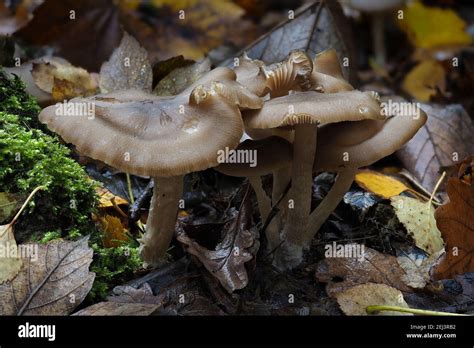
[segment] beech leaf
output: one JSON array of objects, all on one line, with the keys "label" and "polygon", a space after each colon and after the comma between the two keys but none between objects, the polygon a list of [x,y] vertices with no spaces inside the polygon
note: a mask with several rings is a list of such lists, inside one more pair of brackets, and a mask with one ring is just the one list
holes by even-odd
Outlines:
[{"label": "beech leaf", "polygon": [[422,104],[421,107],[427,114],[428,118],[426,123],[416,134],[397,154],[407,169],[417,177],[422,185],[429,191],[433,191],[435,185],[438,180],[441,168],[446,167],[450,167],[460,160],[474,153],[474,123],[461,105],[455,104],[450,105]]},{"label": "beech leaf", "polygon": [[152,69],[148,57],[147,51],[131,36],[125,32],[118,48],[116,48],[107,62],[103,63],[100,72],[100,80],[99,85],[102,93],[108,93],[114,91],[130,89],[136,89],[151,92],[153,76]]},{"label": "beech leaf", "polygon": [[431,255],[443,249],[444,242],[438,229],[434,217],[434,208],[430,202],[421,202],[418,200],[410,197],[402,196],[395,196],[391,198],[391,204],[394,208],[398,219],[405,227],[409,235],[414,239],[416,246],[422,249]]},{"label": "beech leaf", "polygon": [[[270,63],[282,61],[287,57],[288,53],[294,50],[301,50],[305,51],[312,57],[321,52],[329,48],[334,48],[341,60],[347,59],[348,62],[355,62],[355,49],[353,45],[352,34],[348,20],[344,15],[342,9],[337,1],[318,1],[302,7],[295,12],[294,17],[282,23],[267,34],[255,41],[235,56],[241,56],[245,51],[250,58],[262,60],[266,63]],[[352,72],[349,68],[357,65],[351,64],[342,64],[343,73],[346,79],[353,79]],[[232,67],[234,62],[234,58],[224,61],[222,65]]]},{"label": "beech leaf", "polygon": [[35,251],[35,258],[23,258],[24,266],[15,278],[9,282],[0,285],[0,315],[67,315],[80,304],[91,289],[96,274],[89,271],[89,266],[92,261],[93,251],[88,245],[88,236],[76,242],[60,240],[55,240],[45,244],[23,244],[22,247],[28,247]]}]

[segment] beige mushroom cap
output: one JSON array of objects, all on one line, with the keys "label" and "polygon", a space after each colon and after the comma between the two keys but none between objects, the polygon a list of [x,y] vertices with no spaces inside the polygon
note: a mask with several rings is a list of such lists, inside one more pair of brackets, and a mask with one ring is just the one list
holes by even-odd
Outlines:
[{"label": "beige mushroom cap", "polygon": [[345,91],[349,91],[354,89],[344,78],[339,60],[335,49],[328,49],[316,55],[313,64],[313,71],[311,75],[310,81],[313,88],[325,93],[332,93]]},{"label": "beige mushroom cap", "polygon": [[[134,174],[159,177],[180,175],[209,168],[217,165],[217,151],[226,147],[233,148],[238,145],[243,132],[243,126],[239,109],[217,93],[206,87],[198,86],[192,92],[189,99],[199,102],[188,102],[187,94],[181,94],[175,97],[158,97],[139,91],[122,91],[86,98],[74,98],[69,103],[52,105],[43,110],[39,116],[40,121],[47,124],[50,129],[62,136],[65,141],[76,145],[79,152],[126,172]],[[84,111],[93,110],[92,114]]]},{"label": "beige mushroom cap", "polygon": [[244,86],[250,91],[256,95],[261,97],[268,93],[266,82],[266,77],[264,73],[263,69],[265,65],[262,61],[258,60],[254,60],[250,58],[245,54],[239,58],[239,65],[234,70],[237,77],[236,79],[240,84]]},{"label": "beige mushroom cap", "polygon": [[323,171],[338,171],[345,168],[358,168],[370,165],[379,160],[393,153],[407,143],[425,123],[427,118],[426,114],[420,109],[420,115],[417,119],[411,116],[395,116],[390,118],[385,121],[371,120],[366,120],[355,122],[346,122],[327,125],[319,129],[318,134],[317,151],[313,167],[314,172]]},{"label": "beige mushroom cap", "polygon": [[288,141],[276,136],[272,136],[267,138],[258,140],[246,140],[239,145],[236,150],[245,151],[256,151],[256,161],[257,165],[252,167],[249,163],[223,163],[216,167],[214,169],[226,175],[239,177],[256,176],[261,176],[269,174],[276,170],[290,165],[292,157],[292,145]]},{"label": "beige mushroom cap", "polygon": [[300,124],[322,124],[335,123],[345,121],[356,121],[366,119],[386,119],[382,114],[380,104],[377,97],[371,92],[363,92],[355,90],[352,91],[328,94],[319,93],[314,91],[301,92],[269,100],[264,105],[260,110],[254,110],[246,111],[243,115],[246,128],[257,128],[261,129],[282,127]]}]

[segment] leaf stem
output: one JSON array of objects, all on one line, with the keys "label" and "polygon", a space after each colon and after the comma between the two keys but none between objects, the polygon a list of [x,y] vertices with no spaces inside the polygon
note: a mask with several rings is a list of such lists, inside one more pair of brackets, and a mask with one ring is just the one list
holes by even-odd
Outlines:
[{"label": "leaf stem", "polygon": [[469,316],[465,314],[452,313],[448,312],[435,311],[419,309],[409,308],[396,306],[382,305],[373,305],[366,308],[366,312],[369,314],[373,314],[380,311],[392,311],[408,313],[416,314],[420,315],[441,316]]}]

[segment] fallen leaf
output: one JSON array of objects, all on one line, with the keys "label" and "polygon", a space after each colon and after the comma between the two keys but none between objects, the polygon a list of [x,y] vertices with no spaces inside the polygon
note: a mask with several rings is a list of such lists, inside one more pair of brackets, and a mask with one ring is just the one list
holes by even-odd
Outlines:
[{"label": "fallen leaf", "polygon": [[397,258],[398,263],[405,273],[402,277],[402,279],[409,287],[422,289],[431,281],[430,270],[433,265],[444,251],[444,249],[440,249],[439,251],[429,256],[424,255],[421,253],[413,252],[402,252]]},{"label": "fallen leaf", "polygon": [[125,242],[129,241],[128,231],[125,227],[122,222],[118,217],[111,215],[105,214],[107,215],[95,217],[99,222],[101,226],[101,231],[103,235],[102,239],[104,247],[109,248],[117,247],[121,246]]},{"label": "fallen leaf", "polygon": [[151,92],[152,88],[153,72],[148,57],[147,51],[131,36],[125,32],[120,44],[114,51],[108,61],[103,64],[100,70],[100,89],[102,93],[108,93],[114,91],[130,89],[136,89]]},{"label": "fallen leaf", "polygon": [[0,285],[0,315],[67,315],[80,304],[91,289],[96,274],[89,271],[89,266],[92,261],[93,251],[88,245],[88,236],[76,242],[55,240],[45,244],[22,244],[23,249],[28,247],[34,257],[23,259],[24,266],[15,278],[11,281]]},{"label": "fallen leaf", "polygon": [[106,208],[113,207],[114,203],[119,206],[122,205],[127,205],[129,204],[127,200],[118,195],[113,194],[110,190],[105,187],[100,186],[96,186],[96,191],[99,197],[99,208]]},{"label": "fallen leaf", "polygon": [[414,239],[416,246],[424,250],[430,255],[434,254],[444,248],[444,242],[438,229],[434,217],[434,208],[430,202],[421,202],[414,198],[403,196],[395,196],[390,199],[398,219],[405,227],[409,235]]},{"label": "fallen leaf", "polygon": [[[351,63],[356,60],[354,42],[350,24],[344,15],[339,3],[335,1],[318,1],[303,6],[294,13],[294,18],[283,22],[270,32],[252,43],[234,56],[241,56],[245,51],[250,58],[262,60],[266,63],[272,63],[285,60],[289,52],[296,50],[304,50],[313,57],[317,54],[329,48],[334,48],[340,59],[347,58]],[[355,78],[355,71],[351,70],[354,64],[342,65],[344,77],[350,81]],[[234,57],[223,62],[224,66],[233,67]]]},{"label": "fallen leaf", "polygon": [[[0,284],[10,281],[15,278],[20,271],[23,264],[23,260],[19,256],[19,251],[13,232],[13,227],[11,223],[6,225],[0,225]],[[0,311],[1,314],[1,308]]]},{"label": "fallen leaf", "polygon": [[428,118],[426,123],[416,134],[397,154],[406,168],[418,178],[423,186],[429,191],[433,191],[435,185],[438,180],[441,168],[453,166],[460,160],[474,153],[474,123],[461,105],[457,104],[445,105],[429,104],[422,104],[421,107],[427,114]]},{"label": "fallen leaf", "polygon": [[161,305],[151,304],[129,303],[113,302],[101,302],[85,308],[73,314],[73,316],[149,316],[158,309]]},{"label": "fallen leaf", "polygon": [[239,210],[235,217],[223,226],[222,239],[216,246],[214,250],[210,250],[200,245],[194,240],[187,235],[182,227],[179,228],[177,239],[185,245],[187,251],[198,258],[199,260],[212,275],[216,277],[224,288],[229,292],[244,288],[248,282],[248,275],[245,267],[245,263],[253,259],[255,256],[259,246],[258,235],[258,231],[252,224],[251,216],[252,212],[251,205],[250,196],[247,191]]},{"label": "fallen leaf", "polygon": [[80,66],[90,71],[98,71],[101,65],[110,55],[115,47],[119,44],[122,33],[119,18],[119,11],[112,0],[82,0],[78,2],[74,0],[46,0],[33,11],[33,19],[24,27],[15,33],[14,36],[23,40],[31,45],[42,46],[52,46],[56,48],[55,54],[66,59],[76,66]]},{"label": "fallen leaf", "polygon": [[385,284],[396,288],[404,292],[408,292],[412,291],[405,283],[402,279],[405,274],[398,264],[395,256],[383,254],[371,248],[365,247],[363,261],[356,258],[326,258],[318,263],[315,277],[321,282],[327,283],[326,291],[329,296],[334,297],[338,294],[354,286],[366,283],[372,283]]},{"label": "fallen leaf", "polygon": [[191,65],[185,67],[181,67],[174,70],[162,79],[157,85],[153,91],[153,93],[159,96],[170,96],[178,94],[183,91],[189,86],[199,79],[203,75],[210,70],[211,66],[210,60],[206,58],[200,62],[197,62]]},{"label": "fallen leaf", "polygon": [[[395,306],[409,308],[408,304],[404,301],[403,294],[398,290],[384,284],[378,284],[368,283],[355,286],[337,295],[337,301],[345,315],[359,315],[364,316],[368,315],[365,309],[369,306],[378,305]],[[413,314],[388,311],[381,311],[379,315],[411,315]]]},{"label": "fallen leaf", "polygon": [[457,13],[450,9],[426,6],[422,3],[418,1],[413,1],[405,8],[403,19],[398,21],[402,29],[407,33],[409,38],[415,46],[423,48],[430,48],[444,46],[452,46],[457,45],[462,46],[469,45],[472,40],[466,30],[466,23],[459,17]]},{"label": "fallen leaf", "polygon": [[139,288],[135,288],[129,285],[124,285],[118,286],[113,289],[113,296],[108,296],[107,300],[112,302],[129,303],[152,304],[162,305],[165,295],[161,294],[162,295],[155,296],[149,284],[144,282]]},{"label": "fallen leaf", "polygon": [[435,279],[446,279],[469,272],[474,272],[474,185],[469,185],[456,177],[448,179],[447,191],[450,201],[446,204],[437,208],[435,214],[436,222],[446,243],[446,253],[439,263],[432,272]]},{"label": "fallen leaf", "polygon": [[4,192],[0,192],[0,223],[11,219],[15,213],[20,207],[25,197],[21,194]]},{"label": "fallen leaf", "polygon": [[443,94],[446,89],[445,72],[441,64],[433,60],[425,60],[416,65],[405,77],[402,83],[402,89],[407,93],[418,100],[424,102],[428,102],[432,96],[436,95],[439,90]]},{"label": "fallen leaf", "polygon": [[49,58],[47,62],[33,63],[31,74],[37,86],[43,91],[53,95],[54,101],[62,101],[63,99],[70,98],[77,96],[88,96],[96,93],[97,89],[97,83],[93,76],[84,69],[72,66],[69,62],[59,58]]},{"label": "fallen leaf", "polygon": [[375,171],[367,170],[358,171],[355,177],[355,181],[360,187],[385,199],[388,199],[394,196],[400,195],[404,191],[410,190],[410,188],[400,181],[392,177]]}]

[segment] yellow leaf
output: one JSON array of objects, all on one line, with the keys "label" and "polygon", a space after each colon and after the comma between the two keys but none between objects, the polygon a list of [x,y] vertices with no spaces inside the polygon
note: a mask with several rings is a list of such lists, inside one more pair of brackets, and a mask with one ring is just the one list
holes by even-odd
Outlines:
[{"label": "yellow leaf", "polygon": [[103,235],[103,244],[105,248],[117,247],[123,244],[122,242],[130,240],[127,234],[127,229],[125,229],[120,219],[112,215],[106,215],[103,217],[98,217],[98,221],[100,222]]},{"label": "yellow leaf", "polygon": [[444,247],[444,243],[434,217],[434,208],[430,202],[421,202],[414,198],[403,196],[395,196],[391,198],[391,203],[400,222],[404,225],[408,232],[414,239],[416,246],[424,250],[430,255],[440,251]]},{"label": "yellow leaf", "polygon": [[471,38],[465,30],[466,24],[452,9],[443,9],[435,7],[425,6],[420,2],[416,1],[408,5],[404,12],[404,18],[398,21],[401,27],[407,34],[414,45],[421,48],[430,48],[444,46],[465,46],[471,43]]},{"label": "yellow leaf", "polygon": [[402,84],[403,90],[420,101],[424,102],[428,102],[431,96],[435,95],[438,88],[442,92],[444,92],[446,88],[445,77],[445,72],[442,66],[434,60],[427,60],[420,63],[411,70],[406,76]]},{"label": "yellow leaf", "polygon": [[411,189],[398,180],[392,177],[373,171],[367,170],[359,171],[356,175],[355,180],[357,184],[366,190],[373,193],[386,199],[396,196],[405,191],[409,190]]},{"label": "yellow leaf", "polygon": [[99,196],[99,208],[108,208],[113,206],[113,202],[111,201],[115,200],[116,205],[128,205],[128,201],[119,196],[115,195],[106,188],[104,187],[98,187],[97,186],[96,191]]}]

